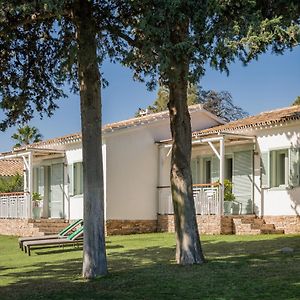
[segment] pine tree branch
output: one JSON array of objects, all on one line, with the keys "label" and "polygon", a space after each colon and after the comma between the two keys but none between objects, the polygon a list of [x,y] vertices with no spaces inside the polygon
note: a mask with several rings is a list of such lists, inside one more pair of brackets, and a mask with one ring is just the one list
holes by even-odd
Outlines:
[{"label": "pine tree branch", "polygon": [[[50,13],[37,14],[33,13],[35,14],[28,15],[21,19],[17,18],[14,19],[13,17],[7,16],[5,22],[1,21],[0,24],[0,29],[1,27],[0,34],[0,38],[5,36],[10,32],[20,27],[36,23],[53,19],[58,17],[58,15],[54,13],[48,12]],[[59,16],[72,17],[72,15],[70,11],[64,11],[66,12],[60,14]],[[9,26],[4,26],[5,23],[9,23]]]}]

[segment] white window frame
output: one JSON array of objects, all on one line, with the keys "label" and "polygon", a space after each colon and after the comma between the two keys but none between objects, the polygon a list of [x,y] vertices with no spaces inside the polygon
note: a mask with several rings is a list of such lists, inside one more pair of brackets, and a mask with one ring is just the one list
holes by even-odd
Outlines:
[{"label": "white window frame", "polygon": [[[279,149],[270,149],[269,154],[269,163],[270,179],[269,177],[270,183],[270,188],[284,188],[288,186],[289,184],[289,179],[290,159],[290,153],[288,148],[281,148]],[[283,171],[278,169],[280,166],[279,157],[281,154],[285,154],[284,163],[284,173],[285,171],[284,183],[280,184],[279,182],[280,172]]]},{"label": "white window frame", "polygon": [[[73,196],[78,196],[83,195],[83,165],[82,161],[78,161],[73,163],[72,172],[73,170]],[[76,170],[78,165],[82,167],[79,168],[79,171]],[[79,178],[76,177],[79,175]],[[80,173],[81,171],[81,175]]]}]

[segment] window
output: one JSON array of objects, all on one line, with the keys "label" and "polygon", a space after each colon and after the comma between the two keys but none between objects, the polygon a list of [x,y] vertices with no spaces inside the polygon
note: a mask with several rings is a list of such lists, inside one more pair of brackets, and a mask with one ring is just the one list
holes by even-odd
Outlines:
[{"label": "window", "polygon": [[289,168],[289,160],[288,149],[284,149],[286,150],[274,150],[270,152],[270,181],[271,187],[287,186],[288,184],[288,180],[289,174],[288,176]]},{"label": "window", "polygon": [[211,160],[206,160],[205,163],[205,183],[211,183]]},{"label": "window", "polygon": [[193,184],[195,184],[199,183],[199,162],[197,157],[191,160],[191,168]]},{"label": "window", "polygon": [[74,191],[74,195],[78,195],[83,194],[83,167],[82,162],[78,162],[73,164],[73,173],[74,187],[73,185]]},{"label": "window", "polygon": [[233,159],[231,158],[226,158],[225,161],[225,179],[227,179],[231,182],[232,182],[233,172]]}]

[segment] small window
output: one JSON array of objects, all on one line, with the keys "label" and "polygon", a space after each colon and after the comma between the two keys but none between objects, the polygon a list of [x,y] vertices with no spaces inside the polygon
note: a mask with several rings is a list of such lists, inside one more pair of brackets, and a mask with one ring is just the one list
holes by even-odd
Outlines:
[{"label": "small window", "polygon": [[205,160],[205,168],[204,175],[205,183],[211,183],[211,160]]},{"label": "small window", "polygon": [[271,187],[287,186],[288,184],[288,172],[289,168],[288,163],[288,150],[286,149],[284,150],[275,150],[270,152],[270,171]]},{"label": "small window", "polygon": [[233,172],[233,159],[231,158],[226,158],[225,163],[225,179],[227,179],[231,182],[232,182]]},{"label": "small window", "polygon": [[74,163],[73,167],[74,181],[74,195],[78,195],[83,194],[83,167],[82,162],[76,162],[78,163]]}]

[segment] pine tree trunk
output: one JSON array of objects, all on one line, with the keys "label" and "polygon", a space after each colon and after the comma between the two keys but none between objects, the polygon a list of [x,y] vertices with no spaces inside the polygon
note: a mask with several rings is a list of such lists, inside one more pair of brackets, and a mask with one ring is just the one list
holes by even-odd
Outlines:
[{"label": "pine tree trunk", "polygon": [[88,278],[93,278],[97,276],[107,274],[107,265],[105,245],[104,218],[104,199],[103,176],[102,149],[101,118],[101,93],[100,76],[97,63],[96,42],[96,33],[93,24],[91,3],[87,0],[78,0],[75,12],[75,17],[77,29],[77,35],[79,47],[78,52],[78,68],[80,91],[81,119],[82,133],[83,164],[84,204],[84,238],[83,261],[83,277]]},{"label": "pine tree trunk", "polygon": [[[169,84],[170,96],[168,105],[170,116],[170,122],[173,144],[172,143],[171,171],[170,175],[172,195],[174,210],[176,237],[176,260],[178,264],[187,265],[204,263],[204,258],[201,246],[196,218],[196,214],[192,189],[192,179],[190,166],[191,156],[191,124],[189,110],[188,112],[187,97],[188,73],[189,68],[188,59],[178,59],[178,57],[173,57],[172,76]],[[174,44],[179,43],[184,40],[188,30],[188,24],[181,24],[176,27],[177,31],[172,32]]]}]

